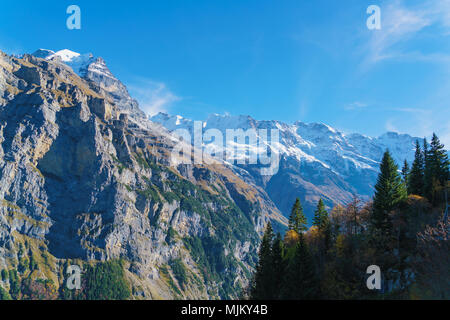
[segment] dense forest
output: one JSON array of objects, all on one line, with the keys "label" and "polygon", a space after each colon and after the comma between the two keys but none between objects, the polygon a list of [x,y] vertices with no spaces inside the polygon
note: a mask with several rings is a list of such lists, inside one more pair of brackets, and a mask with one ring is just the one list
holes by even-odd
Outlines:
[{"label": "dense forest", "polygon": [[[447,152],[434,133],[430,145],[425,138],[422,144],[417,140],[414,162],[410,165],[405,160],[401,172],[387,149],[383,157],[372,201],[364,203],[356,197],[345,206],[337,205],[328,213],[322,200],[318,201],[310,229],[299,199],[293,204],[288,230],[284,236],[274,233],[269,222],[267,226],[259,249],[259,260],[252,282],[244,294],[247,298],[259,300],[266,299],[450,299],[450,252],[449,235],[450,223],[447,213],[447,189],[449,189],[449,161]],[[367,268],[372,265],[378,266],[381,271],[381,289],[369,290],[366,283],[368,277]]]}]

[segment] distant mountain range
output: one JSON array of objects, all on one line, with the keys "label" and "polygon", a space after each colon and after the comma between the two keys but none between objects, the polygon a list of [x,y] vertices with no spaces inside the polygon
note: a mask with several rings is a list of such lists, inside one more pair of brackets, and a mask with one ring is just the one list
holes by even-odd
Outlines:
[{"label": "distant mountain range", "polygon": [[[399,166],[406,160],[411,163],[414,154],[416,137],[389,132],[375,138],[359,134],[345,134],[325,124],[319,123],[306,123],[299,121],[289,124],[275,120],[265,121],[258,121],[249,116],[242,115],[238,116],[212,114],[203,123],[204,131],[213,128],[220,130],[225,135],[226,129],[279,129],[279,144],[272,146],[280,155],[280,164],[279,171],[271,177],[260,176],[259,166],[235,164],[249,173],[253,178],[255,184],[263,188],[278,208],[287,216],[296,197],[300,198],[304,205],[307,215],[311,221],[313,211],[318,199],[322,198],[330,208],[335,204],[349,202],[355,195],[367,201],[372,195],[379,168],[379,163],[385,150],[389,149]],[[193,121],[178,115],[169,115],[162,112],[150,118],[152,122],[158,123],[171,131],[182,128],[192,132]]]}]

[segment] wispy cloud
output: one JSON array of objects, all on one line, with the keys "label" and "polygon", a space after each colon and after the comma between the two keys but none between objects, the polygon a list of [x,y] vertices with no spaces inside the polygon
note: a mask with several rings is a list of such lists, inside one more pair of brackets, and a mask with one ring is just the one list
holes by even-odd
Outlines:
[{"label": "wispy cloud", "polygon": [[394,119],[387,119],[385,125],[385,129],[390,132],[400,132],[400,131],[396,125],[394,123]]},{"label": "wispy cloud", "polygon": [[403,112],[407,113],[418,114],[430,114],[433,112],[430,110],[428,110],[420,108],[393,108],[389,110]]},{"label": "wispy cloud", "polygon": [[[440,125],[436,125],[436,117],[432,109],[430,110],[418,108],[409,108],[406,107],[402,108],[389,108],[385,110],[398,112],[393,116],[388,118],[385,123],[385,130],[400,133],[405,133],[420,137],[429,137],[434,131],[441,137],[445,137],[450,131],[450,127],[446,130]],[[403,120],[407,118],[407,123]],[[404,115],[405,112],[408,115]]]},{"label": "wispy cloud", "polygon": [[374,66],[386,61],[393,62],[411,62],[415,65],[421,63],[433,64],[439,68],[439,74],[434,87],[427,87],[428,92],[420,92],[415,100],[409,102],[414,106],[382,108],[387,112],[394,112],[391,117],[385,120],[385,130],[409,133],[419,136],[430,136],[434,130],[446,145],[450,147],[450,122],[443,120],[448,118],[448,104],[450,83],[444,75],[450,72],[450,53],[448,45],[450,38],[450,0],[432,0],[418,1],[396,0],[387,0],[381,3],[381,30],[370,31],[369,36],[361,47],[364,58],[360,66],[360,71],[366,72]]},{"label": "wispy cloud", "polygon": [[177,101],[181,100],[181,98],[172,93],[167,87],[164,83],[151,80],[147,79],[140,79],[132,84],[128,86],[131,94],[139,103],[140,107],[146,114],[151,115],[157,114],[159,112],[168,112],[172,104]]},{"label": "wispy cloud", "polygon": [[413,39],[421,32],[431,26],[438,27],[443,36],[450,34],[450,0],[429,0],[415,6],[407,5],[405,0],[393,0],[382,7],[382,26],[381,30],[373,31],[371,36],[368,41],[365,65],[369,66],[381,61],[389,59],[405,59],[450,63],[450,55],[444,52],[427,54],[419,51],[410,51],[406,49],[408,42]]},{"label": "wispy cloud", "polygon": [[362,102],[356,101],[354,102],[353,102],[344,106],[344,109],[347,110],[358,110],[366,108],[369,105],[367,104]]}]

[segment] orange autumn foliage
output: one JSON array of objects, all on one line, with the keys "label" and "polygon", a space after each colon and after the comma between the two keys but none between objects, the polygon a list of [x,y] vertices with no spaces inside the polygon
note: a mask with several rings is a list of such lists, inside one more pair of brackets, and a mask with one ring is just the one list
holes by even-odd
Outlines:
[{"label": "orange autumn foliage", "polygon": [[286,232],[284,239],[284,243],[286,247],[290,248],[295,246],[298,242],[300,238],[299,234],[294,230],[290,230]]}]

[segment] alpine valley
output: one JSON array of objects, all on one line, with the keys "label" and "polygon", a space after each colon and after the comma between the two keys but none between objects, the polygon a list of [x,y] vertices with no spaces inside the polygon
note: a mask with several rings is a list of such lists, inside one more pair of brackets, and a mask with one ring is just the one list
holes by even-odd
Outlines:
[{"label": "alpine valley", "polygon": [[[237,299],[249,282],[257,260],[257,251],[264,228],[269,220],[276,230],[284,231],[293,201],[299,196],[309,221],[319,197],[329,207],[350,202],[354,196],[367,200],[372,196],[380,160],[388,147],[397,163],[413,160],[416,137],[389,132],[377,138],[356,134],[345,134],[324,124],[296,122],[291,124],[275,121],[259,121],[247,116],[212,115],[202,123],[204,128],[229,129],[279,129],[280,141],[275,147],[280,156],[279,170],[274,176],[262,176],[258,166],[236,164],[224,162],[213,164],[173,164],[170,160],[171,152],[180,139],[170,132],[180,128],[192,130],[193,121],[176,115],[159,114],[148,118],[128,92],[127,88],[110,72],[103,59],[66,50],[56,51],[41,49],[32,54],[13,56],[0,52],[0,269],[2,273],[0,287],[11,293],[13,298],[65,298],[196,299]],[[77,265],[83,268],[82,288],[74,293],[66,290],[67,270],[70,265]]]}]

